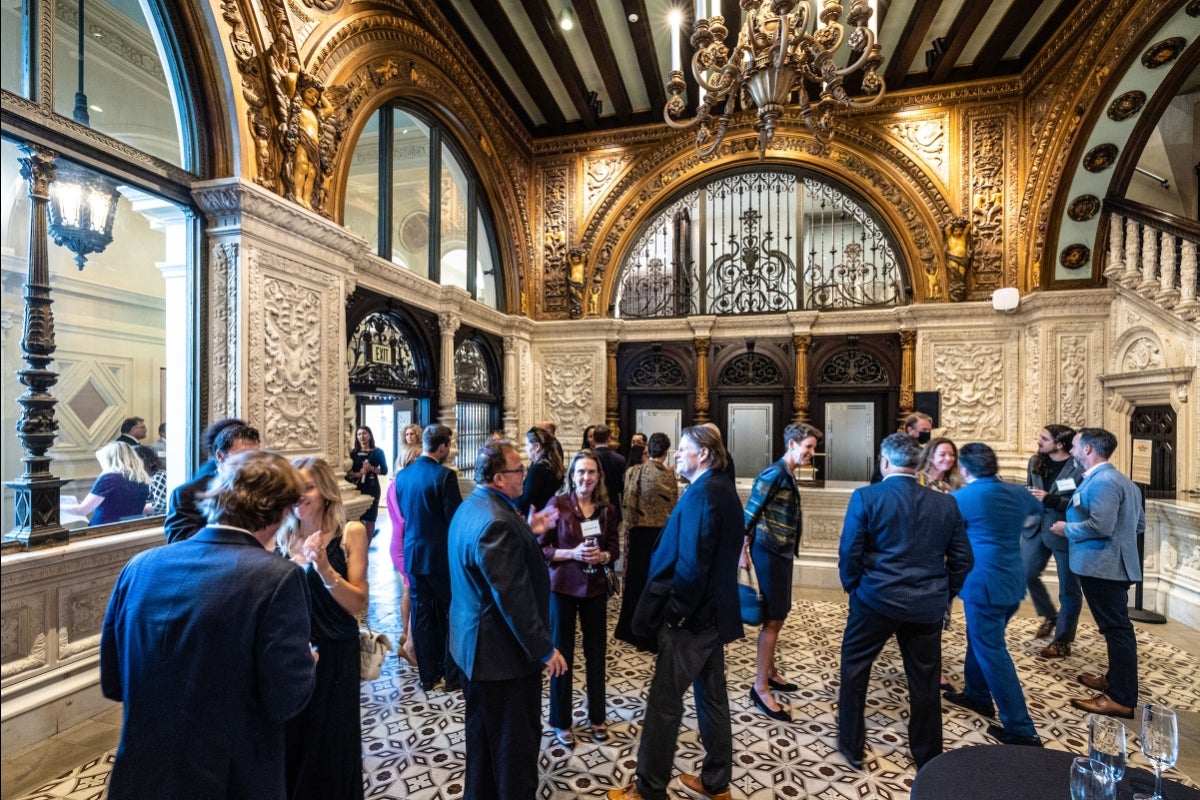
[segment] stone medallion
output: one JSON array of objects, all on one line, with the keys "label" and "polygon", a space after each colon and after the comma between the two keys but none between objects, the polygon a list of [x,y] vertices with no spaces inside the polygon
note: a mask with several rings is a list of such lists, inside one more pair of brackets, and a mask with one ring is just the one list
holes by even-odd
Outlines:
[{"label": "stone medallion", "polygon": [[1139,90],[1132,90],[1124,93],[1113,100],[1107,111],[1108,119],[1115,121],[1123,121],[1137,114],[1143,107],[1147,99],[1145,93]]},{"label": "stone medallion", "polygon": [[1101,172],[1112,166],[1119,150],[1115,144],[1107,143],[1094,147],[1085,154],[1083,161],[1083,166],[1087,171],[1095,173]]},{"label": "stone medallion", "polygon": [[1083,222],[1089,220],[1094,217],[1099,210],[1101,205],[1099,198],[1090,194],[1085,194],[1077,197],[1069,204],[1067,211],[1068,216],[1073,220],[1079,222]]},{"label": "stone medallion", "polygon": [[1183,37],[1172,37],[1159,42],[1148,48],[1143,54],[1141,60],[1142,65],[1149,69],[1155,69],[1174,61],[1184,49],[1186,42]]},{"label": "stone medallion", "polygon": [[1080,244],[1072,244],[1063,249],[1060,254],[1059,260],[1062,266],[1071,270],[1077,270],[1087,265],[1090,259],[1090,250],[1086,245]]}]

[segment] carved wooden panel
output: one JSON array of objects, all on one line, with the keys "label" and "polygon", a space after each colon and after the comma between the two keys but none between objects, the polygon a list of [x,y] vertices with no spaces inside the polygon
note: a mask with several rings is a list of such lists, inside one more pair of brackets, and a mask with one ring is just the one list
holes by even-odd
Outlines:
[{"label": "carved wooden panel", "polygon": [[1010,105],[967,109],[963,116],[962,169],[962,197],[974,230],[974,253],[968,279],[968,299],[987,299],[995,288],[1017,285],[1016,262],[1017,238],[1009,233],[1012,222],[1008,208],[1018,189],[1020,164],[1016,108]]}]

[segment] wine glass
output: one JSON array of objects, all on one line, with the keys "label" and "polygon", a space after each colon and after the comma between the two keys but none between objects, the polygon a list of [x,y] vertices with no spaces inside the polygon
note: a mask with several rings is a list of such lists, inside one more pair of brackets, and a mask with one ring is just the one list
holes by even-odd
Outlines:
[{"label": "wine glass", "polygon": [[[585,547],[592,549],[598,548],[600,535],[599,532],[593,533],[584,533],[584,539]],[[589,575],[596,574],[601,568],[596,564],[588,562],[582,568],[582,572]]]},{"label": "wine glass", "polygon": [[1107,716],[1091,715],[1089,719],[1089,757],[1108,766],[1113,772],[1114,782],[1119,782],[1124,774],[1127,758],[1126,739],[1126,727],[1119,721]]},{"label": "wine glass", "polygon": [[1147,703],[1142,708],[1140,740],[1142,752],[1155,767],[1155,789],[1153,795],[1138,793],[1134,795],[1135,800],[1163,800],[1161,778],[1163,768],[1173,766],[1176,762],[1178,755],[1178,731],[1176,715],[1174,711],[1162,705]]},{"label": "wine glass", "polygon": [[1070,778],[1070,790],[1072,800],[1112,800],[1115,796],[1116,780],[1111,769],[1105,764],[1094,759],[1080,756],[1073,759]]}]

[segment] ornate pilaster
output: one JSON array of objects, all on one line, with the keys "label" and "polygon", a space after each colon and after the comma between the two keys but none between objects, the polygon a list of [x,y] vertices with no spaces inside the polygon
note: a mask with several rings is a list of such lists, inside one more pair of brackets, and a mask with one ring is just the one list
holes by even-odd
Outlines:
[{"label": "ornate pilaster", "polygon": [[619,410],[618,403],[618,384],[617,357],[619,346],[619,341],[609,339],[606,343],[606,424],[610,430],[611,437],[614,442],[620,442]]},{"label": "ornate pilaster", "polygon": [[794,407],[793,422],[807,423],[810,417],[809,413],[810,405],[808,377],[808,355],[812,342],[812,336],[808,334],[794,334],[792,339],[795,352],[795,385],[793,401]]},{"label": "ornate pilaster", "polygon": [[708,356],[711,346],[711,338],[705,337],[698,337],[693,340],[693,346],[697,354],[696,377],[696,391],[694,424],[703,424],[710,421],[709,410],[710,405],[708,375]]},{"label": "ornate pilaster", "polygon": [[900,394],[899,392],[900,417],[904,417],[913,412],[914,403],[915,383],[915,348],[917,337],[916,330],[900,330],[902,354]]},{"label": "ornate pilaster", "polygon": [[49,276],[47,235],[47,206],[50,185],[55,178],[54,152],[38,146],[22,145],[21,174],[28,182],[31,205],[28,266],[25,287],[25,313],[21,345],[27,368],[18,371],[18,378],[28,389],[18,400],[23,409],[17,424],[17,432],[24,450],[25,472],[19,479],[6,483],[14,492],[14,528],[3,538],[23,542],[30,547],[68,540],[69,533],[59,522],[59,502],[61,482],[50,473],[51,456],[45,455],[54,442],[58,424],[54,415],[55,399],[48,390],[57,383],[57,374],[49,369],[56,348]]},{"label": "ornate pilaster", "polygon": [[503,367],[504,375],[502,424],[505,434],[510,437],[516,437],[518,425],[518,401],[517,348],[516,337],[509,335],[503,338]]},{"label": "ornate pilaster", "polygon": [[457,454],[457,419],[456,415],[457,387],[455,375],[455,350],[454,339],[462,318],[456,313],[443,312],[438,317],[440,334],[439,405],[438,421],[455,431],[451,441],[447,463],[453,464]]}]

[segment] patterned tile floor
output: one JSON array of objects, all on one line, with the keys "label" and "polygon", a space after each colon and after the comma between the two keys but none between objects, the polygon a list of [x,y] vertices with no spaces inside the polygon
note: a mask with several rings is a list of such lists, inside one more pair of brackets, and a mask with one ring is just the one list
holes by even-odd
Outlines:
[{"label": "patterned tile floor", "polygon": [[[847,609],[841,603],[798,599],[783,630],[778,652],[782,672],[801,687],[798,692],[780,697],[796,721],[788,725],[772,721],[752,707],[748,697],[755,656],[750,636],[729,646],[726,653],[735,747],[733,795],[751,800],[779,798],[847,799],[852,798],[908,798],[914,772],[906,734],[907,697],[898,651],[890,644],[875,665],[868,702],[868,742],[865,769],[852,770],[835,750],[835,706],[840,639]],[[454,800],[462,795],[464,754],[461,694],[420,690],[414,669],[392,657],[379,680],[363,686],[362,709],[366,797],[419,800]],[[581,733],[573,751],[556,744],[546,729],[539,764],[539,797],[548,800],[602,796],[605,790],[631,781],[635,770],[639,726],[654,661],[648,656],[614,641],[607,656],[610,740],[598,745]],[[1086,694],[1073,680],[1075,673],[1104,661],[1104,645],[1093,624],[1082,624],[1074,656],[1064,661],[1037,658],[1036,619],[1017,616],[1010,625],[1008,640],[1038,731],[1050,748],[1086,752],[1085,715],[1069,706],[1069,698]],[[1200,659],[1156,637],[1150,628],[1137,626],[1144,701],[1161,702],[1200,713]],[[15,800],[97,800],[102,797],[113,754],[110,750]],[[386,532],[375,541],[372,563],[372,624],[390,632],[398,629],[394,579],[387,564]],[[985,732],[987,721],[971,712],[943,703],[946,749],[992,742]],[[675,764],[678,770],[696,772],[703,753],[689,696]],[[964,644],[961,612],[944,638],[946,663],[952,680],[960,682]],[[576,720],[583,722],[583,686],[576,686]],[[1130,764],[1149,768],[1140,753],[1131,753]],[[1195,786],[1177,770],[1169,775]],[[1184,750],[1199,746],[1195,740],[1184,740]]]}]

